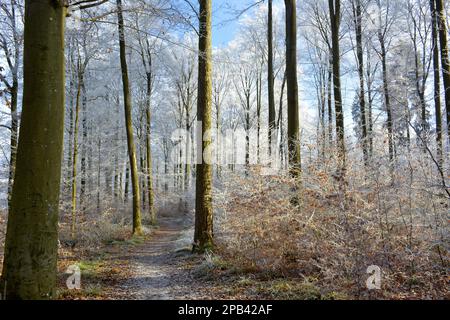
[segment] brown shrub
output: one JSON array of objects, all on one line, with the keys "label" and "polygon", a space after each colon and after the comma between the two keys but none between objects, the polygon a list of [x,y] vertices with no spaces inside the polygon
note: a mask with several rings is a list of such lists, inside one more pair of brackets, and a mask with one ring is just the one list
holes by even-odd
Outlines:
[{"label": "brown shrub", "polygon": [[[290,204],[294,181],[285,175],[275,176],[264,176],[252,174],[245,178],[230,174],[217,202],[221,210],[217,221],[219,245],[224,257],[243,270],[278,277],[300,277],[317,279],[320,285],[330,291],[343,291],[351,296],[359,298],[443,298],[449,294],[446,284],[449,238],[447,217],[449,200],[442,189],[432,164],[421,159],[408,159],[398,165],[392,177],[386,165],[379,163],[368,169],[348,162],[344,185],[333,176],[333,169],[322,162],[313,163],[304,169],[301,185],[298,190],[301,201],[297,208]],[[370,292],[366,289],[367,269],[371,264],[382,268],[382,291]]]}]

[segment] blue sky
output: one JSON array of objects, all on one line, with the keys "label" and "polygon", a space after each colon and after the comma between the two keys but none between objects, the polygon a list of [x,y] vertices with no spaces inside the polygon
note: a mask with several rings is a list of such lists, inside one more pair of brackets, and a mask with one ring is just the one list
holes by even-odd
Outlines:
[{"label": "blue sky", "polygon": [[234,38],[237,28],[237,22],[235,21],[230,21],[220,25],[218,25],[214,26],[213,35],[213,46],[218,47],[222,47],[224,46],[228,43]]},{"label": "blue sky", "polygon": [[238,16],[239,12],[248,7],[256,1],[253,0],[218,0],[213,2],[213,46],[218,47],[224,46],[234,38],[238,27]]}]

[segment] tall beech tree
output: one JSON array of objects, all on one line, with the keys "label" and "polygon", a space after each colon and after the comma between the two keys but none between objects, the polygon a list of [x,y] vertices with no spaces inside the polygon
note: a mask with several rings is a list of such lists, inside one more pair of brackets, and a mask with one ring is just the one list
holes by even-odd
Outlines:
[{"label": "tall beech tree", "polygon": [[340,62],[340,51],[339,34],[341,19],[341,7],[340,0],[329,0],[329,7],[331,27],[332,57],[333,82],[334,86],[334,92],[336,127],[337,143],[339,155],[339,159],[341,170],[345,168],[345,144],[344,121],[341,87]]},{"label": "tall beech tree", "polygon": [[197,153],[196,195],[195,218],[194,250],[200,252],[210,249],[213,245],[213,219],[212,196],[212,165],[211,135],[207,134],[212,128],[212,33],[211,25],[212,21],[212,0],[200,0],[199,17],[199,46],[198,69],[198,87],[197,118],[201,126],[201,130],[197,130],[197,135],[202,135],[196,138],[198,142]]},{"label": "tall beech tree", "polygon": [[252,117],[253,97],[252,93],[255,86],[255,76],[253,68],[246,65],[244,65],[239,67],[236,78],[234,84],[239,101],[242,108],[242,112],[243,126],[246,133],[245,142],[245,171],[247,176],[249,174],[250,160],[250,131],[252,127],[252,123],[251,119]]},{"label": "tall beech tree", "polygon": [[360,118],[361,124],[362,140],[363,156],[365,165],[367,166],[369,161],[368,133],[367,126],[366,110],[365,87],[364,58],[363,43],[362,20],[362,7],[361,0],[352,0],[352,9],[354,26],[355,30],[356,46],[356,54],[360,88],[359,95]]},{"label": "tall beech tree", "polygon": [[286,18],[286,75],[287,85],[288,107],[288,145],[289,157],[290,173],[292,177],[297,178],[301,175],[301,155],[300,148],[299,125],[298,83],[297,74],[297,29],[296,6],[296,0],[285,0]]},{"label": "tall beech tree", "polygon": [[145,73],[146,87],[145,112],[145,165],[145,173],[147,177],[147,189],[146,191],[148,199],[148,211],[151,224],[154,225],[157,223],[156,212],[154,205],[153,171],[151,140],[151,110],[154,78],[155,78],[153,70],[153,58],[151,45],[147,35],[144,35],[142,40],[140,34],[138,34],[138,39],[140,51],[140,54]]},{"label": "tall beech tree", "polygon": [[24,82],[22,116],[14,184],[12,191],[11,204],[8,221],[2,277],[0,283],[0,290],[6,299],[49,299],[55,297],[56,273],[57,269],[58,215],[63,142],[65,81],[64,54],[64,24],[66,10],[63,1],[45,0],[25,0],[24,57]]},{"label": "tall beech tree", "polygon": [[449,142],[450,140],[450,64],[448,50],[447,27],[446,14],[443,0],[436,0],[436,10],[438,18],[438,25],[440,44],[442,75],[444,87],[445,104],[446,108],[447,128]]},{"label": "tall beech tree", "polygon": [[133,226],[133,234],[138,235],[142,234],[141,214],[140,191],[137,162],[136,149],[134,141],[134,136],[132,122],[132,102],[126,56],[126,46],[124,28],[123,9],[122,0],[117,0],[117,6],[118,26],[119,38],[120,60],[122,77],[124,101],[125,121],[129,160],[129,165],[131,176],[132,188]]},{"label": "tall beech tree", "polygon": [[76,92],[75,105],[75,119],[73,131],[73,145],[72,168],[72,178],[71,176],[72,184],[72,204],[71,213],[72,219],[71,230],[72,238],[75,238],[76,219],[77,189],[77,174],[78,152],[79,148],[78,147],[79,118],[80,110],[80,100],[81,92],[83,77],[84,70],[82,69],[80,56],[78,56],[76,65],[78,80]]},{"label": "tall beech tree", "polygon": [[[75,103],[75,110],[73,128],[73,153],[71,158],[72,160],[72,175],[71,179],[72,183],[72,223],[71,228],[72,238],[75,238],[76,228],[77,195],[77,182],[78,174],[77,170],[79,149],[79,130],[81,107],[85,108],[86,104],[85,85],[85,76],[89,62],[93,56],[88,54],[87,43],[89,40],[85,37],[89,32],[84,32],[81,40],[75,39],[74,42],[71,54],[76,54],[76,61],[73,62],[74,76],[76,78]],[[81,190],[84,190],[84,185],[82,189],[80,187],[80,205],[84,203],[81,201],[84,197],[84,194]],[[82,170],[86,171],[86,169],[82,162]],[[84,120],[86,116],[86,112],[83,113]],[[84,183],[85,179],[82,177],[81,182]],[[87,144],[85,140],[83,144]],[[75,58],[70,59],[75,61]],[[85,124],[83,130],[85,129]],[[84,211],[83,206],[82,209]]]},{"label": "tall beech tree", "polygon": [[8,205],[10,205],[14,176],[17,151],[18,133],[19,127],[18,104],[19,82],[19,69],[21,57],[21,50],[22,42],[19,26],[22,18],[20,12],[17,1],[11,0],[9,6],[5,3],[0,3],[0,12],[3,11],[6,17],[6,22],[9,27],[9,30],[12,36],[12,41],[8,42],[6,36],[0,33],[0,48],[3,52],[5,59],[11,75],[10,79],[6,78],[0,72],[0,83],[4,84],[10,97],[9,101],[6,101],[11,113],[10,140],[10,156],[9,165],[8,188]]},{"label": "tall beech tree", "polygon": [[439,32],[438,27],[438,16],[437,16],[435,0],[430,0],[430,9],[432,21],[432,39],[433,61],[434,83],[434,95],[436,127],[437,159],[442,166],[443,156],[443,150],[442,127],[442,122],[441,99],[441,90],[440,71],[439,52],[438,35]]},{"label": "tall beech tree", "polygon": [[[388,18],[389,10],[386,10],[385,19],[384,23],[381,14],[382,10],[381,1],[377,0],[378,9],[380,13],[378,17],[378,26],[377,35],[380,46],[379,51],[377,48],[377,53],[380,58],[382,69],[383,92],[384,98],[384,106],[386,110],[387,118],[387,122],[386,122],[388,133],[389,157],[391,165],[394,163],[396,151],[395,149],[394,128],[391,101],[388,79],[387,52],[388,53],[386,45],[388,33],[390,31],[393,21],[393,20]],[[390,3],[388,0],[387,4],[389,7]]]},{"label": "tall beech tree", "polygon": [[[428,24],[429,16],[427,12],[423,9],[421,0],[415,3],[410,1],[407,4],[407,8],[410,22],[409,33],[414,54],[414,70],[413,74],[415,86],[415,107],[419,116],[418,123],[418,134],[420,132],[422,144],[427,143],[429,139],[430,127],[428,116],[429,112],[426,97],[427,82],[430,71],[432,59],[432,55],[428,55],[429,40],[429,36],[432,24]],[[426,147],[423,145],[423,151],[426,152]]]},{"label": "tall beech tree", "polygon": [[274,64],[273,41],[273,0],[268,0],[268,22],[267,27],[268,49],[268,112],[268,125],[269,129],[268,133],[269,151],[269,157],[273,156],[272,155],[272,145],[274,137],[274,131],[276,127],[275,97],[274,88]]}]

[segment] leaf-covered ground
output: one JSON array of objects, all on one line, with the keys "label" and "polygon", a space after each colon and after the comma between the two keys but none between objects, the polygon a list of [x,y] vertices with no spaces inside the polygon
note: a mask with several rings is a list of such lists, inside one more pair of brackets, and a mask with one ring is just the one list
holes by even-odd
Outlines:
[{"label": "leaf-covered ground", "polygon": [[[59,263],[59,299],[122,299],[126,300],[193,299],[271,299],[334,299],[345,298],[338,295],[332,296],[323,296],[317,288],[303,279],[279,279],[259,278],[234,268],[216,255],[193,255],[190,250],[192,237],[192,220],[189,216],[178,213],[161,217],[159,227],[143,238],[132,238],[96,248],[61,249]],[[77,264],[81,270],[82,278],[81,282],[82,286],[81,290],[69,290],[66,286],[66,280],[69,275],[64,272],[72,264]]]}]

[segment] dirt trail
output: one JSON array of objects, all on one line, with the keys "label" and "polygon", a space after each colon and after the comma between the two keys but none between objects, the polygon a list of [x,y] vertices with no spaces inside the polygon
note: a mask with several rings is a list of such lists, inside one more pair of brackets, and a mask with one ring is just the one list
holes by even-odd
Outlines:
[{"label": "dirt trail", "polygon": [[194,296],[193,283],[192,276],[186,263],[190,256],[188,249],[191,240],[193,230],[186,227],[187,216],[182,214],[177,214],[177,216],[164,216],[160,217],[159,228],[153,232],[151,239],[142,244],[137,246],[130,251],[128,257],[130,264],[131,277],[121,284],[119,290],[122,299],[151,300],[192,299],[199,298]]}]

